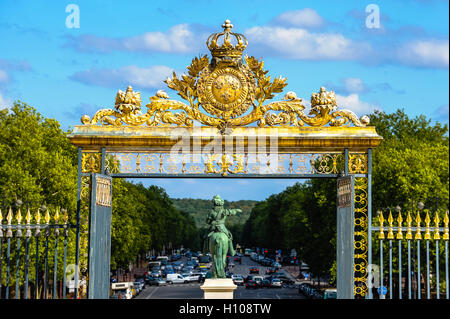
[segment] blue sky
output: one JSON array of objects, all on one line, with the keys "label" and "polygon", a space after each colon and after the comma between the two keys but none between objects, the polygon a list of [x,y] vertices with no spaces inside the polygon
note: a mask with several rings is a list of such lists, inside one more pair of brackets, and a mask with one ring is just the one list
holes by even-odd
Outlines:
[{"label": "blue sky", "polygon": [[[171,94],[162,81],[174,70],[182,73],[195,55],[210,53],[205,44],[208,34],[220,31],[223,21],[228,18],[234,25],[233,31],[245,34],[249,42],[246,53],[265,60],[265,67],[275,76],[281,75],[288,78],[285,92],[294,91],[306,101],[322,86],[335,91],[341,107],[352,110],[360,116],[379,108],[389,113],[403,107],[410,116],[425,114],[434,121],[448,123],[449,97],[449,78],[448,1],[433,0],[363,1],[209,1],[203,0],[169,1],[46,1],[0,0],[0,36],[2,43],[0,54],[0,107],[7,107],[19,99],[36,107],[44,116],[57,119],[65,130],[80,123],[79,118],[84,114],[93,115],[97,109],[113,107],[116,92],[130,84],[142,94],[143,103],[160,88]],[[166,188],[170,196],[179,197],[206,194],[216,190],[230,199],[261,199],[272,193],[282,191],[288,181],[248,181],[244,183],[211,180],[185,181],[168,180],[156,182]],[[73,3],[79,7],[79,28],[68,28],[66,6]],[[380,13],[380,23],[378,28],[368,28],[366,8],[370,4],[376,5]]]}]

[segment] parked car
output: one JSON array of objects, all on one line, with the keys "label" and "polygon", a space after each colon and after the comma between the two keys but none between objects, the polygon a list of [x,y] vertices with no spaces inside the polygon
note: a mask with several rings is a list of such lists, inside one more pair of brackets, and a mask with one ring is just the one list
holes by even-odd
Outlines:
[{"label": "parked car", "polygon": [[161,286],[166,285],[166,280],[160,277],[156,277],[148,276],[145,279],[147,284],[151,286]]},{"label": "parked car", "polygon": [[180,274],[189,282],[193,282],[195,281],[200,282],[201,276],[201,275],[197,273],[198,274],[190,273],[182,273],[184,274]]},{"label": "parked car", "polygon": [[242,258],[239,256],[235,256],[234,259],[235,262],[241,263],[242,262]]},{"label": "parked car", "polygon": [[266,274],[269,275],[271,275],[278,272],[278,269],[273,267],[270,267],[272,268],[268,268],[266,271]]},{"label": "parked car", "polygon": [[256,282],[259,287],[261,287],[262,282],[264,279],[264,277],[262,276],[254,276],[252,280]]},{"label": "parked car", "polygon": [[167,284],[185,283],[188,283],[188,279],[187,279],[180,274],[168,274],[166,280]]},{"label": "parked car", "polygon": [[253,275],[248,275],[244,278],[244,282],[246,283],[251,280],[253,280]]},{"label": "parked car", "polygon": [[232,275],[232,279],[234,284],[240,286],[240,285],[244,285],[244,279],[241,275],[235,274],[237,275]]},{"label": "parked car", "polygon": [[295,281],[288,277],[285,273],[279,272],[274,274],[273,273],[274,278],[277,278],[281,280],[282,284],[294,284],[295,282]]},{"label": "parked car", "polygon": [[206,272],[203,272],[197,271],[190,274],[193,276],[198,276],[198,282],[204,282],[206,277]]},{"label": "parked car", "polygon": [[274,268],[278,269],[282,267],[280,263],[275,261],[273,263],[272,261],[271,267]]},{"label": "parked car", "polygon": [[273,278],[271,281],[270,286],[273,288],[280,288],[282,287],[282,283],[280,279],[278,278]]},{"label": "parked car", "polygon": [[133,281],[134,288],[135,286],[136,294],[137,296],[143,289],[143,283],[139,281],[135,281],[134,283]]},{"label": "parked car", "polygon": [[335,289],[327,289],[325,290],[323,298],[326,299],[336,299],[337,297],[337,289],[333,288]]},{"label": "parked car", "polygon": [[271,286],[271,281],[267,279],[263,279],[259,284],[261,288],[270,288]]},{"label": "parked car", "polygon": [[310,299],[322,299],[322,297],[319,291],[318,291],[311,285],[307,283],[303,283],[299,285],[299,293],[303,294],[306,297]]},{"label": "parked car", "polygon": [[254,289],[259,288],[259,286],[256,281],[250,280],[245,284],[245,288],[248,289]]},{"label": "parked car", "polygon": [[255,267],[251,267],[249,270],[249,273],[252,274],[259,274],[259,268]]}]

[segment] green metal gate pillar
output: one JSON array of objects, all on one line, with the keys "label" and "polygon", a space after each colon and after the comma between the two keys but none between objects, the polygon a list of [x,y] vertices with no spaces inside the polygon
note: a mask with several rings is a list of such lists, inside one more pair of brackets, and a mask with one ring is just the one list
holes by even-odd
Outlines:
[{"label": "green metal gate pillar", "polygon": [[89,256],[88,269],[89,273],[88,288],[88,299],[108,299],[110,291],[110,250],[111,242],[112,188],[112,177],[94,173],[91,176],[91,198],[90,207],[89,230]]},{"label": "green metal gate pillar", "polygon": [[352,175],[338,178],[337,183],[337,277],[337,299],[354,299],[354,178]]}]

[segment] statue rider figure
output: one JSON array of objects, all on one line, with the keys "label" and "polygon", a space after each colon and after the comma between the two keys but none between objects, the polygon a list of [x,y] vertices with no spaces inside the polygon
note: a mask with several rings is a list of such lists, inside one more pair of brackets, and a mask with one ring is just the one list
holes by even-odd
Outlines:
[{"label": "statue rider figure", "polygon": [[[219,195],[215,195],[212,201],[214,206],[214,208],[209,212],[207,217],[206,222],[209,226],[209,232],[206,237],[205,244],[205,248],[208,247],[208,240],[214,232],[219,232],[223,233],[228,237],[229,241],[229,245],[228,249],[231,253],[231,256],[235,255],[235,251],[233,247],[232,236],[231,232],[227,229],[225,225],[225,221],[227,216],[234,215],[239,212],[243,212],[239,209],[226,209],[223,207],[224,201]],[[207,249],[204,250],[207,251]]]}]

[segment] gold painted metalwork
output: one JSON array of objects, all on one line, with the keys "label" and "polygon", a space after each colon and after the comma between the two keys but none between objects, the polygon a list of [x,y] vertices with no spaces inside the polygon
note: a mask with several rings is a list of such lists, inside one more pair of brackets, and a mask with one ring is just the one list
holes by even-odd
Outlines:
[{"label": "gold painted metalwork", "polygon": [[400,211],[398,214],[397,220],[398,226],[398,230],[396,235],[396,239],[401,240],[403,239],[402,226],[403,219]]},{"label": "gold painted metalwork", "polygon": [[443,218],[444,225],[444,229],[443,240],[449,240],[449,221],[448,210],[444,215],[444,220]]},{"label": "gold painted metalwork", "polygon": [[394,219],[393,218],[391,210],[389,212],[388,221],[389,225],[387,239],[391,240],[394,239],[393,226]]},{"label": "gold painted metalwork", "polygon": [[[205,165],[205,173],[210,173],[221,174],[225,176],[229,173],[234,173],[232,174],[240,173],[244,172],[244,168],[243,155],[239,155],[233,154],[232,159],[226,154],[222,154],[220,163],[217,160],[218,154],[214,154],[212,155],[208,155],[208,159]],[[219,167],[217,170],[213,166],[214,161],[216,161]],[[234,169],[232,168],[234,165]]]},{"label": "gold painted metalwork", "polygon": [[272,156],[269,154],[251,154],[247,153],[241,154],[232,153],[204,154],[179,154],[175,152],[171,154],[157,153],[137,153],[115,152],[113,153],[107,153],[105,166],[109,171],[114,173],[177,174],[221,174],[225,176],[229,174],[337,174],[343,169],[343,154],[325,153],[313,154],[315,153],[295,154],[275,154]]},{"label": "gold painted metalwork", "polygon": [[428,210],[427,212],[426,210],[426,215],[424,220],[425,222],[426,227],[425,229],[424,240],[429,240],[431,239],[430,228],[430,223],[431,221]]},{"label": "gold painted metalwork", "polygon": [[31,214],[29,209],[28,208],[27,213],[25,218],[26,220],[26,224],[30,224],[31,220]]},{"label": "gold painted metalwork", "polygon": [[406,218],[407,226],[407,232],[405,237],[407,240],[411,240],[413,239],[412,232],[412,221],[413,221],[411,216],[411,212],[409,210]]},{"label": "gold painted metalwork", "polygon": [[174,71],[173,76],[164,81],[170,89],[175,90],[187,103],[169,99],[168,94],[161,90],[151,97],[145,114],[141,113],[141,95],[129,86],[125,92],[119,91],[116,98],[115,109],[101,109],[91,118],[87,115],[83,115],[81,120],[84,125],[98,124],[120,126],[124,124],[135,126],[143,125],[152,126],[183,126],[192,127],[195,121],[204,125],[218,128],[222,134],[227,133],[227,128],[243,126],[256,122],[258,126],[302,126],[306,124],[312,126],[340,126],[353,124],[357,126],[365,126],[369,124],[369,119],[366,115],[359,119],[354,113],[348,110],[337,110],[336,95],[322,87],[319,92],[311,94],[311,109],[308,116],[304,112],[304,105],[294,92],[288,92],[281,101],[272,102],[264,105],[265,101],[270,100],[287,85],[286,78],[276,77],[272,79],[263,68],[264,62],[252,57],[241,57],[248,43],[244,35],[231,32],[233,25],[227,19],[223,25],[223,32],[212,34],[206,42],[212,57],[211,62],[207,55],[192,59],[191,65],[187,67],[188,73],[178,77]]},{"label": "gold painted metalwork", "polygon": [[7,217],[7,225],[11,225],[12,219],[13,218],[12,211],[11,207],[9,207],[9,209],[6,219]]},{"label": "gold painted metalwork", "polygon": [[46,210],[45,219],[45,224],[47,224],[47,226],[50,222],[50,217],[51,219],[50,214],[48,209]]},{"label": "gold painted metalwork", "polygon": [[6,237],[8,238],[12,237],[12,229],[11,227],[12,217],[13,219],[12,210],[10,206],[8,212],[6,219],[7,217],[7,228]]},{"label": "gold painted metalwork", "polygon": [[82,164],[82,169],[81,169],[83,173],[92,172],[100,173],[101,169],[101,154],[99,153],[83,153],[81,162]]},{"label": "gold painted metalwork", "polygon": [[348,169],[350,174],[363,174],[367,173],[368,163],[368,159],[367,154],[354,154],[350,153],[349,156],[349,165]]},{"label": "gold painted metalwork", "polygon": [[40,214],[40,210],[38,208],[36,215],[36,224],[40,224],[40,218],[41,218]]},{"label": "gold painted metalwork", "polygon": [[416,219],[415,217],[416,227],[416,231],[414,239],[417,240],[422,240],[421,227],[421,221],[420,212],[417,212]]},{"label": "gold painted metalwork", "polygon": [[439,226],[440,219],[439,218],[437,210],[435,213],[434,220],[433,218],[435,228],[433,238],[434,240],[438,240],[440,239]]},{"label": "gold painted metalwork", "polygon": [[16,221],[17,219],[17,224],[20,225],[22,220],[22,217],[20,208],[19,207],[17,214]]},{"label": "gold painted metalwork", "polygon": [[355,178],[354,193],[354,198],[355,212],[354,223],[355,227],[354,236],[354,279],[355,283],[354,288],[354,293],[356,297],[363,299],[368,291],[367,283],[368,249],[368,193],[367,195],[368,187],[368,178]]},{"label": "gold painted metalwork", "polygon": [[380,226],[380,228],[378,238],[381,239],[385,239],[384,230],[383,223],[384,225],[384,218],[383,213],[381,210],[380,213],[378,217],[379,222]]},{"label": "gold painted metalwork", "polygon": [[27,209],[27,213],[25,218],[26,222],[26,235],[24,235],[28,238],[31,237],[32,233],[31,235],[31,229],[30,225],[31,221],[31,214],[29,209]]}]

